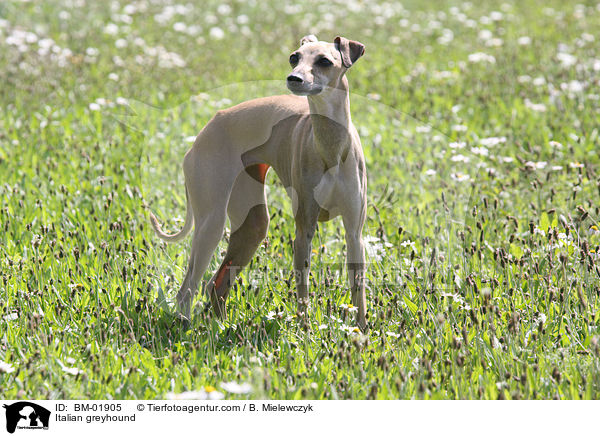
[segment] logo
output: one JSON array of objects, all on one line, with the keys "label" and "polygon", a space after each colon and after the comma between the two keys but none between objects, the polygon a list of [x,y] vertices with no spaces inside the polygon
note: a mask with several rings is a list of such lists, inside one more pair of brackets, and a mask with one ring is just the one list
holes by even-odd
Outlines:
[{"label": "logo", "polygon": [[51,412],[43,407],[31,402],[22,401],[7,405],[2,405],[6,410],[6,428],[9,433],[14,433],[16,429],[48,429]]}]

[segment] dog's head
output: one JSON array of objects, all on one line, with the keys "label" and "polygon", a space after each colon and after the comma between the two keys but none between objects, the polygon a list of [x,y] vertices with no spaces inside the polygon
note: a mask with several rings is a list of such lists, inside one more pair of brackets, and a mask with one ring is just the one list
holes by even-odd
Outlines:
[{"label": "dog's head", "polygon": [[302,38],[300,47],[291,54],[289,61],[293,71],[287,78],[287,88],[297,95],[317,95],[327,88],[336,88],[344,73],[364,54],[365,46],[359,42],[337,36],[332,43],[320,41],[313,35],[309,35]]}]

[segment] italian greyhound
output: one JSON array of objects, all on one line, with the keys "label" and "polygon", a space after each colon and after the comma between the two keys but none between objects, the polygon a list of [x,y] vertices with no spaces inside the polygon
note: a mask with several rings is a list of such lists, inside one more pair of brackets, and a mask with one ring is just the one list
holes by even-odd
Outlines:
[{"label": "italian greyhound", "polygon": [[187,210],[184,227],[177,233],[170,235],[163,232],[155,216],[150,214],[151,224],[160,238],[168,242],[176,242],[185,237],[194,225],[194,232],[188,269],[177,296],[180,312],[184,318],[189,319],[192,303],[201,279],[222,236],[227,216],[230,220],[231,230],[228,247],[224,260],[205,288],[216,314],[224,317],[229,289],[242,268],[249,263],[256,250],[266,236],[269,222],[264,182],[268,170],[271,166],[281,180],[292,200],[296,227],[294,245],[294,269],[299,313],[304,314],[307,309],[311,245],[318,221],[326,221],[341,214],[345,230],[347,249],[347,266],[353,305],[357,307],[357,324],[362,329],[366,329],[365,258],[362,232],[366,214],[366,169],[359,136],[351,120],[348,85],[345,73],[364,53],[364,44],[337,36],[332,43],[320,41],[312,34],[302,38],[300,47],[288,58],[293,71],[287,78],[287,86],[293,95],[282,95],[255,99],[218,112],[201,131],[183,161],[187,202]]}]

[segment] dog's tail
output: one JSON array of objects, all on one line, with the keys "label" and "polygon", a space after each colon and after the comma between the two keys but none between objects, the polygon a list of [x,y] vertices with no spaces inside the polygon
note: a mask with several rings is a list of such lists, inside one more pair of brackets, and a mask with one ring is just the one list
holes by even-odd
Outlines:
[{"label": "dog's tail", "polygon": [[150,214],[150,221],[153,228],[155,232],[163,241],[171,243],[177,242],[181,240],[188,235],[194,223],[193,215],[191,205],[189,199],[189,195],[186,187],[186,207],[187,209],[185,221],[183,228],[176,234],[168,234],[163,231],[162,230],[161,226],[156,217],[151,211]]}]

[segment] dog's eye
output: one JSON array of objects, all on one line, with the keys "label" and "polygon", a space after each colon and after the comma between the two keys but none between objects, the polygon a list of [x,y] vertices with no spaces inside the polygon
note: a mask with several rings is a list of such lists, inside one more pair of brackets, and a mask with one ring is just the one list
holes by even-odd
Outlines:
[{"label": "dog's eye", "polygon": [[328,59],[324,57],[322,57],[316,61],[316,65],[323,67],[328,67],[334,64]]},{"label": "dog's eye", "polygon": [[298,64],[299,60],[299,56],[296,54],[292,54],[289,59],[289,63],[293,66],[297,64]]}]

